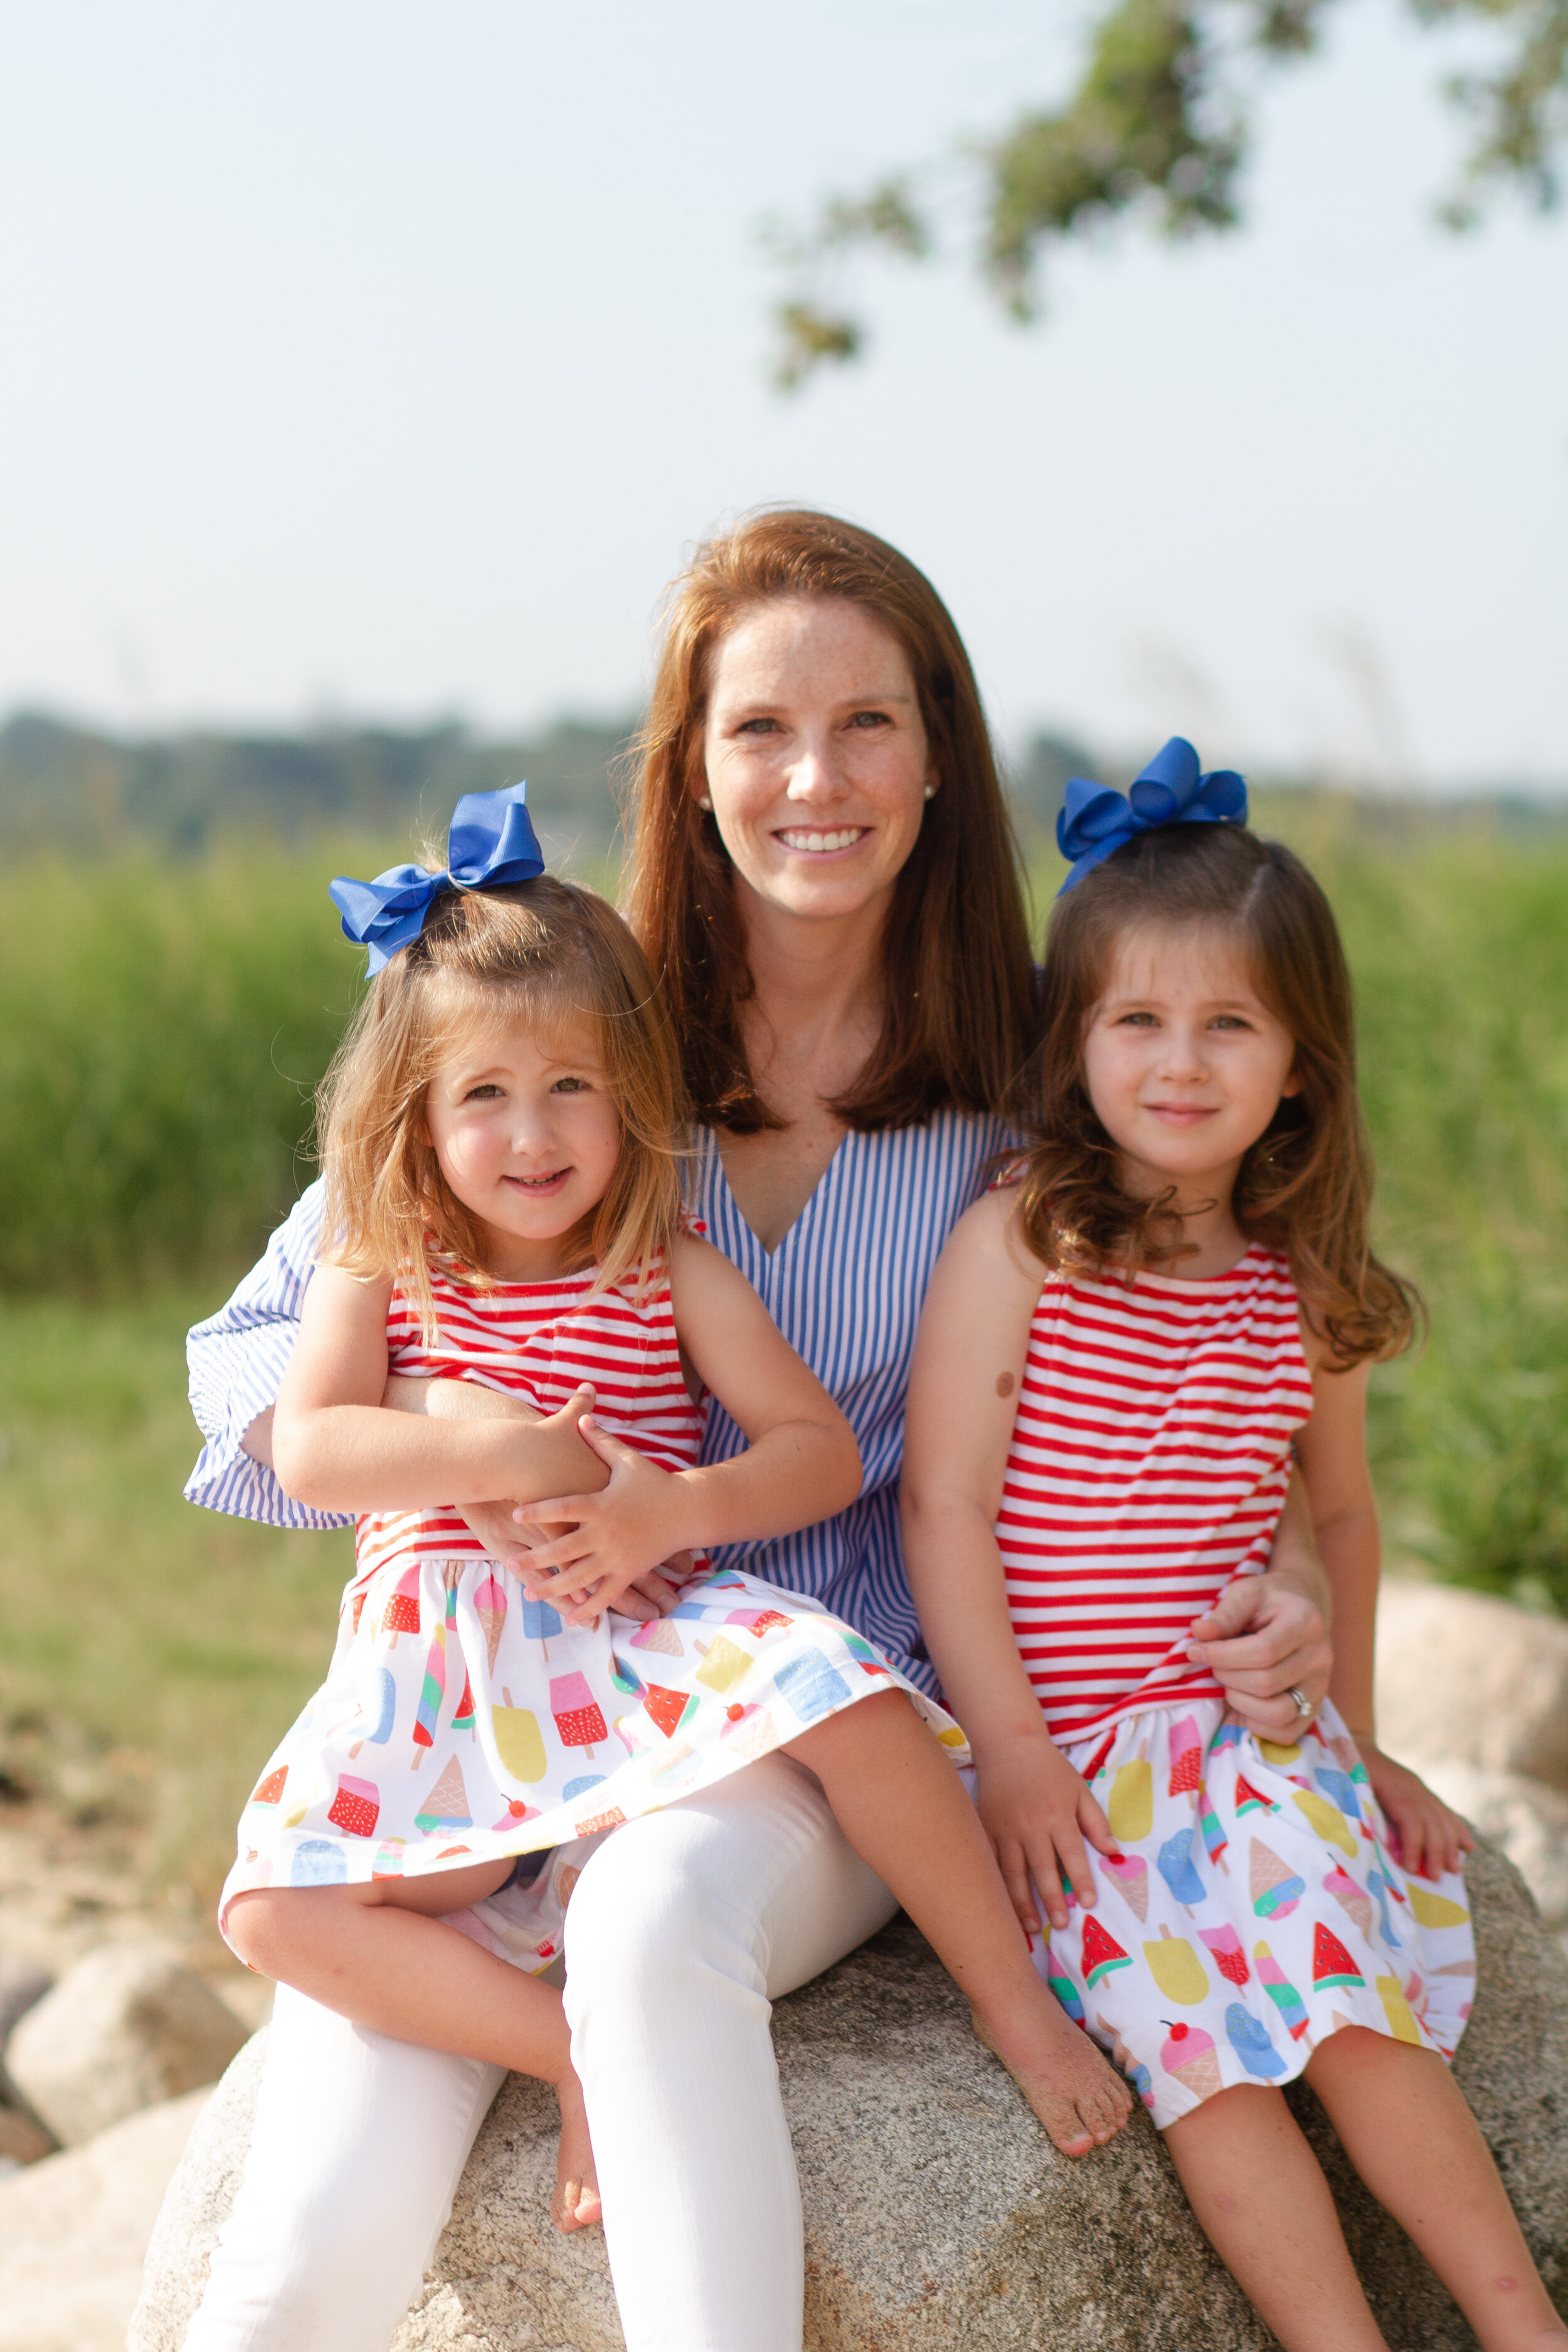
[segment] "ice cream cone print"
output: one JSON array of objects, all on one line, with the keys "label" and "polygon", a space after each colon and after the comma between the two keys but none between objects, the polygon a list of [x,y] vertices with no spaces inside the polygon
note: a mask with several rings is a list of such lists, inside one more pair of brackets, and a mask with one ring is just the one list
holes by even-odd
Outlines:
[{"label": "ice cream cone print", "polygon": [[557,1873],[555,1882],[555,1894],[563,1910],[569,1906],[574,1888],[581,1876],[581,1869],[569,1864],[563,1864]]},{"label": "ice cream cone print", "polygon": [[1243,1736],[1243,1728],[1240,1722],[1232,1717],[1223,1721],[1210,1742],[1210,1754],[1216,1754],[1228,1748],[1240,1746]]},{"label": "ice cream cone print", "polygon": [[1200,1939],[1209,1950],[1221,1975],[1238,1988],[1245,1987],[1250,1973],[1245,1951],[1234,1927],[1227,1924],[1218,1927],[1199,1929]]},{"label": "ice cream cone print", "polygon": [[491,1827],[494,1832],[510,1832],[521,1823],[542,1817],[540,1809],[529,1807],[523,1800],[511,1800],[503,1814]]},{"label": "ice cream cone print", "polygon": [[509,1606],[504,1586],[492,1571],[479,1584],[474,1597],[475,1612],[485,1638],[488,1674],[493,1675]]},{"label": "ice cream cone print", "polygon": [[1161,1845],[1157,1857],[1157,1868],[1175,1900],[1189,1910],[1202,1904],[1205,1892],[1203,1882],[1192,1860],[1191,1852],[1194,1832],[1189,1827],[1177,1832]]},{"label": "ice cream cone print", "polygon": [[1201,2027],[1179,2021],[1169,2025],[1168,2037],[1160,2053],[1163,2072],[1190,2091],[1200,2101],[1216,2095],[1224,2086],[1213,2037]]},{"label": "ice cream cone print", "polygon": [[525,1593],[523,1599],[523,1631],[525,1638],[540,1640],[543,1658],[548,1661],[548,1638],[560,1634],[563,1629],[563,1621],[558,1612],[546,1601],[531,1598]]},{"label": "ice cream cone print", "polygon": [[779,1737],[770,1711],[752,1704],[727,1720],[721,1734],[721,1740],[733,1743],[733,1754],[752,1760],[773,1750],[779,1744]]},{"label": "ice cream cone print", "polygon": [[695,1681],[720,1695],[725,1694],[745,1676],[754,1664],[753,1655],[722,1634],[718,1634],[708,1648],[702,1666],[697,1672]]},{"label": "ice cream cone print", "polygon": [[563,1746],[583,1748],[587,1760],[593,1760],[595,1747],[608,1737],[605,1718],[584,1675],[579,1672],[550,1679],[550,1708]]},{"label": "ice cream cone print", "polygon": [[1355,1968],[1352,1958],[1342,1942],[1321,1921],[1313,1924],[1313,1984],[1315,1991],[1332,1987],[1363,1987],[1365,1982],[1363,1975]]},{"label": "ice cream cone print", "polygon": [[605,1775],[599,1773],[590,1773],[575,1777],[565,1785],[561,1792],[563,1802],[574,1801],[587,1794],[595,1788],[603,1784]]},{"label": "ice cream cone print", "polygon": [[1304,2003],[1271,1953],[1268,1943],[1260,1940],[1254,1948],[1254,1958],[1259,1981],[1274,2004],[1292,2039],[1302,2040],[1307,2034],[1309,2021]]},{"label": "ice cream cone print", "polygon": [[1249,1892],[1254,1911],[1259,1917],[1283,1919],[1290,1915],[1305,1892],[1305,1883],[1268,1847],[1255,1837],[1249,1844]]},{"label": "ice cream cone print", "polygon": [[1260,2080],[1272,2081],[1287,2072],[1286,2062],[1274,2048],[1267,2028],[1239,2001],[1229,2004],[1225,2013],[1226,2035],[1249,2074]]},{"label": "ice cream cone print", "polygon": [[405,1572],[387,1599],[381,1615],[380,1632],[388,1638],[388,1648],[395,1648],[398,1636],[404,1633],[417,1633],[421,1629],[419,1600],[420,1565],[416,1562]]},{"label": "ice cream cone print", "polygon": [[1111,1972],[1131,1965],[1131,1956],[1122,1949],[1092,1916],[1086,1916],[1083,1922],[1080,1965],[1087,1984],[1092,1990]]},{"label": "ice cream cone print", "polygon": [[503,1706],[490,1708],[490,1724],[499,1759],[505,1773],[514,1780],[530,1784],[544,1779],[548,1767],[542,1734],[536,1716],[529,1709],[512,1706],[510,1690],[503,1688]]},{"label": "ice cream cone print", "polygon": [[1171,1767],[1167,1792],[1170,1797],[1197,1793],[1201,1781],[1204,1748],[1195,1720],[1192,1716],[1176,1718],[1171,1728],[1170,1738]]},{"label": "ice cream cone print", "polygon": [[468,1829],[473,1826],[461,1769],[455,1753],[448,1759],[416,1815],[416,1824],[426,1835],[438,1830],[447,1832]]},{"label": "ice cream cone print", "polygon": [[1148,1904],[1148,1873],[1146,1862],[1138,1854],[1102,1858],[1100,1865],[1106,1876],[1131,1907],[1141,1923],[1146,1921]]},{"label": "ice cream cone print", "polygon": [[1143,1942],[1142,1949],[1156,1985],[1164,1998],[1183,2005],[1193,2005],[1205,1999],[1209,1990],[1207,1976],[1191,1944],[1184,1937],[1173,1937],[1168,1927],[1162,1923],[1159,1938]]},{"label": "ice cream cone print", "polygon": [[1107,1811],[1112,1835],[1121,1843],[1137,1843],[1152,1832],[1153,1816],[1153,1787],[1152,1768],[1146,1757],[1140,1757],[1120,1765],[1113,1779]]},{"label": "ice cream cone print", "polygon": [[674,1656],[684,1655],[684,1647],[679,1633],[668,1618],[658,1618],[644,1622],[631,1638],[630,1646]]},{"label": "ice cream cone print", "polygon": [[380,1811],[379,1790],[374,1782],[344,1775],[339,1778],[336,1793],[327,1818],[350,1835],[363,1838],[374,1836]]},{"label": "ice cream cone print", "polygon": [[1407,1879],[1408,1898],[1414,1916],[1422,1927],[1436,1929],[1466,1924],[1470,1916],[1467,1909],[1448,1897],[1437,1895],[1413,1879]]},{"label": "ice cream cone print", "polygon": [[809,1650],[785,1663],[773,1677],[773,1688],[804,1724],[811,1724],[832,1713],[851,1697],[849,1685],[820,1651]]},{"label": "ice cream cone print", "polygon": [[1343,1852],[1348,1859],[1354,1860],[1358,1852],[1356,1841],[1344,1816],[1338,1808],[1324,1798],[1308,1790],[1295,1790],[1291,1799],[1321,1840]]},{"label": "ice cream cone print", "polygon": [[288,1777],[288,1767],[279,1767],[265,1776],[252,1793],[249,1803],[275,1805],[280,1802]]},{"label": "ice cream cone print", "polygon": [[1144,2105],[1152,2109],[1154,2103],[1152,2078],[1149,2069],[1134,2058],[1115,2025],[1101,2013],[1096,2012],[1096,2025],[1110,2046],[1113,2062],[1123,2073]]},{"label": "ice cream cone print", "polygon": [[1374,1985],[1383,2005],[1392,2038],[1420,2046],[1422,2037],[1410,2005],[1402,1990],[1397,1976],[1381,1975],[1374,1979]]},{"label": "ice cream cone print", "polygon": [[1346,1735],[1326,1736],[1320,1735],[1321,1742],[1326,1752],[1331,1755],[1341,1770],[1348,1776],[1360,1768],[1361,1760],[1356,1742]]},{"label": "ice cream cone print", "polygon": [[1363,1938],[1371,1938],[1373,1908],[1371,1899],[1342,1868],[1335,1866],[1325,1874],[1324,1890],[1331,1895],[1353,1921]]}]

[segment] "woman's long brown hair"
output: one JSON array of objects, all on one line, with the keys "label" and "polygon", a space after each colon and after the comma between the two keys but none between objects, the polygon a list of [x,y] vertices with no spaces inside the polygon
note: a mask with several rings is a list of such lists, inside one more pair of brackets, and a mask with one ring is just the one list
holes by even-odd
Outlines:
[{"label": "woman's long brown hair", "polygon": [[1032,1138],[1018,1209],[1027,1245],[1045,1265],[1094,1275],[1168,1264],[1184,1254],[1173,1189],[1152,1201],[1136,1198],[1121,1186],[1117,1149],[1094,1112],[1083,1076],[1085,1034],[1121,941],[1144,928],[1194,924],[1228,932],[1246,955],[1258,992],[1295,1039],[1294,1074],[1300,1083],[1244,1159],[1232,1198],[1237,1219],[1246,1235],[1286,1255],[1309,1317],[1327,1334],[1337,1367],[1393,1355],[1410,1343],[1420,1305],[1415,1290],[1372,1255],[1367,1233],[1373,1168],[1356,1085],[1352,987],[1333,915],[1321,887],[1292,851],[1237,825],[1184,824],[1148,833],[1122,846],[1058,900],[1049,928],[1044,974],[1043,1033],[1030,1076],[1026,1128]]},{"label": "woman's long brown hair", "polygon": [[881,1034],[858,1081],[830,1108],[861,1131],[915,1123],[949,1106],[979,1113],[1003,1107],[1017,1082],[1034,1034],[1030,960],[1018,856],[973,674],[955,625],[930,583],[904,556],[869,533],[815,510],[758,512],[701,548],[674,586],[649,714],[642,735],[626,905],[679,1037],[688,1089],[699,1118],[745,1134],[782,1124],[759,1094],[744,1047],[740,1009],[752,992],[731,863],[713,818],[698,806],[713,650],[743,613],[774,598],[844,599],[861,607],[895,638],[909,661],[940,783],[895,888],[884,941],[885,1005]]}]

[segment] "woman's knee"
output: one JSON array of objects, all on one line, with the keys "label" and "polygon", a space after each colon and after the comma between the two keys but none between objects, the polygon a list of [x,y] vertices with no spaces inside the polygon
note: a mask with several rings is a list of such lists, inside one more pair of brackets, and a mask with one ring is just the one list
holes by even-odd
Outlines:
[{"label": "woman's knee", "polygon": [[345,1887],[252,1889],[235,1895],[227,1907],[223,1925],[226,1940],[253,1971],[288,1982],[292,1967],[317,1951],[342,1918],[344,1907],[361,1896],[363,1889]]}]

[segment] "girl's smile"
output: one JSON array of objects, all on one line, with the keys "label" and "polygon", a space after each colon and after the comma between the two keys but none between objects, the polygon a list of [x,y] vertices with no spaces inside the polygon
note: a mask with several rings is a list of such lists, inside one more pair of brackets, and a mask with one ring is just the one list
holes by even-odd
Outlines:
[{"label": "girl's smile", "polygon": [[521,1021],[473,1035],[438,1069],[428,1088],[425,1113],[429,1139],[451,1192],[487,1228],[487,1271],[506,1280],[546,1279],[561,1268],[561,1243],[597,1204],[609,1186],[620,1152],[620,1121],[600,1059],[592,1024],[578,1020],[546,1040]]},{"label": "girl's smile", "polygon": [[1151,1197],[1176,1184],[1179,1204],[1201,1192],[1226,1203],[1246,1152],[1268,1128],[1282,1097],[1297,1093],[1294,1038],[1257,992],[1248,964],[1226,933],[1210,925],[1144,927],[1121,940],[1102,997],[1090,1015],[1084,1044],[1084,1077],[1096,1114],[1123,1157],[1123,1181],[1133,1193]]}]

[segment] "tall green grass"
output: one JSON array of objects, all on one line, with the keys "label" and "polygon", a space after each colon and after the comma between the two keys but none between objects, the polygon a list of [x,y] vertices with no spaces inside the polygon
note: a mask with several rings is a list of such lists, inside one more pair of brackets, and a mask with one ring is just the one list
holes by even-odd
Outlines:
[{"label": "tall green grass", "polygon": [[324,886],[337,866],[329,850],[303,856],[231,849],[209,865],[170,866],[135,857],[75,871],[52,859],[9,869],[0,887],[0,1291],[68,1288],[100,1293],[169,1275],[240,1264],[297,1194],[296,1151],[309,1127],[310,1092],[325,1066],[350,1004],[361,960],[337,932]]}]

